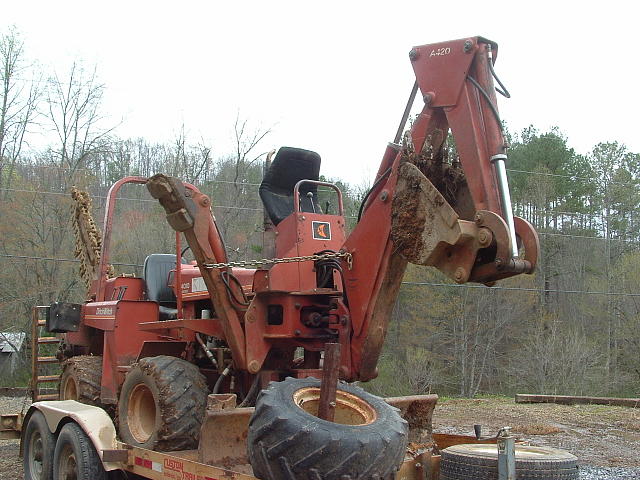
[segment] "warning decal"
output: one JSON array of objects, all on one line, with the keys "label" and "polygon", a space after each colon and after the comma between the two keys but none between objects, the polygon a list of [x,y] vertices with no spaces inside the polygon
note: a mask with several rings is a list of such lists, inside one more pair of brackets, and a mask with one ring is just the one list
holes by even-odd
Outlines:
[{"label": "warning decal", "polygon": [[331,231],[329,222],[313,221],[312,226],[313,239],[320,240],[331,240]]}]

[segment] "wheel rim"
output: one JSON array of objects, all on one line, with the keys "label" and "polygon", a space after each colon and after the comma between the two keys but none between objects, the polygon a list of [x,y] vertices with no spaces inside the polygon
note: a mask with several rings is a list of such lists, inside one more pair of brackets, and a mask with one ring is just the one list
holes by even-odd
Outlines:
[{"label": "wheel rim", "polygon": [[60,456],[60,460],[58,466],[58,478],[61,480],[77,480],[78,476],[78,471],[76,458],[73,450],[70,445],[65,445],[62,450]]},{"label": "wheel rim", "polygon": [[42,479],[43,465],[43,444],[42,437],[38,431],[35,431],[31,437],[29,445],[29,466],[32,478],[38,480]]},{"label": "wheel rim", "polygon": [[67,377],[63,386],[62,393],[62,400],[78,400],[78,388],[75,379],[72,377]]},{"label": "wheel rim", "polygon": [[148,441],[154,433],[156,424],[156,408],[154,396],[150,389],[145,384],[137,384],[131,392],[129,397],[127,413],[127,421],[130,432],[136,441],[140,443],[144,443]]},{"label": "wheel rim", "polygon": [[[377,414],[375,410],[369,403],[358,397],[344,391],[338,390],[336,393],[336,403],[334,419],[334,423],[346,425],[359,426],[369,425],[377,419]],[[297,390],[293,395],[293,401],[299,408],[312,415],[317,416],[320,396],[320,388],[314,387],[308,387]]]}]

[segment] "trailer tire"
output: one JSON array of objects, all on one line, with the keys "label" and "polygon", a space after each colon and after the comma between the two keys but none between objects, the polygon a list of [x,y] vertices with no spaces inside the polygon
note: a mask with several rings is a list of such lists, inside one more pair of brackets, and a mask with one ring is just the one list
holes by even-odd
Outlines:
[{"label": "trailer tire", "polygon": [[75,400],[82,403],[97,406],[102,406],[100,401],[102,370],[102,356],[95,356],[84,355],[72,357],[64,362],[59,384],[59,396],[60,400]]},{"label": "trailer tire", "polygon": [[71,422],[66,424],[61,430],[56,443],[54,457],[53,480],[107,480],[108,476],[103,466],[100,458],[93,444],[81,428],[75,423]]},{"label": "trailer tire", "polygon": [[118,416],[119,434],[124,442],[144,448],[165,451],[185,450],[197,448],[201,425],[204,419],[208,391],[205,378],[200,372],[197,366],[179,358],[168,356],[158,356],[141,359],[127,374],[120,393],[118,405]]},{"label": "trailer tire", "polygon": [[382,399],[366,392],[358,387],[342,382],[338,385],[335,423],[316,417],[320,386],[320,381],[314,378],[298,379],[288,378],[283,382],[273,382],[261,394],[257,401],[255,411],[250,421],[248,435],[248,455],[255,476],[264,480],[344,480],[362,478],[383,480],[393,478],[404,457],[407,443],[408,424],[398,413],[396,408],[389,405]]},{"label": "trailer tire", "polygon": [[55,443],[55,437],[50,431],[44,416],[40,411],[37,410],[30,416],[24,432],[23,451],[23,460],[24,476],[25,480],[51,480],[53,473],[53,462]]},{"label": "trailer tire", "polygon": [[[440,480],[491,480],[498,479],[498,470],[497,447],[493,444],[462,444],[446,448],[441,452],[440,475]],[[577,480],[579,475],[576,457],[565,451],[547,447],[533,447],[516,445],[516,475],[518,480]]]}]

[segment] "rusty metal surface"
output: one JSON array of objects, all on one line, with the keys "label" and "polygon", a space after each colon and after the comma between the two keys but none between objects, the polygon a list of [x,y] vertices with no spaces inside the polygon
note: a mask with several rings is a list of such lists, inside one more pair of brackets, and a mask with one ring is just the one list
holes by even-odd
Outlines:
[{"label": "rusty metal surface", "polygon": [[211,213],[211,203],[209,198],[193,188],[187,196],[187,189],[183,183],[174,178],[159,174],[148,180],[147,187],[152,196],[158,200],[166,211],[168,223],[177,231],[183,232],[200,269],[201,274],[224,332],[224,337],[232,351],[235,368],[246,370],[245,334],[241,324],[241,317],[232,305],[219,269],[208,269],[203,266],[208,263],[226,262],[226,255],[220,235]]},{"label": "rusty metal surface", "polygon": [[399,409],[401,416],[409,423],[409,443],[428,444],[432,442],[432,418],[434,409],[438,399],[438,395],[432,394],[430,395],[419,395],[384,398],[387,403]]},{"label": "rusty metal surface", "polygon": [[412,263],[434,266],[458,283],[472,281],[487,283],[522,273],[531,273],[535,267],[539,246],[537,234],[528,222],[516,217],[516,234],[521,238],[524,249],[524,258],[511,258],[509,230],[505,222],[497,213],[484,210],[477,211],[473,221],[461,220],[457,212],[433,184],[416,165],[406,162],[399,167],[398,180],[393,204],[391,237],[399,252]]},{"label": "rusty metal surface", "polygon": [[[220,465],[209,465],[195,459],[191,451],[186,452],[166,453],[153,451],[121,444],[129,450],[127,464],[122,466],[124,470],[134,473],[148,479],[156,480],[201,479],[207,478],[211,479],[256,480],[247,464],[235,465],[230,468]],[[246,470],[243,473],[237,470]]]},{"label": "rusty metal surface", "polygon": [[250,417],[254,413],[254,408],[244,408],[224,409],[216,411],[208,410],[204,421],[202,425],[198,453],[198,461],[208,465],[213,465],[233,470],[243,469],[249,463],[246,453],[246,442]]},{"label": "rusty metal surface", "polygon": [[[235,463],[240,458],[232,459],[226,459],[226,463],[213,465],[207,464],[193,458],[192,451],[182,452],[162,453],[121,444],[122,448],[128,448],[128,459],[126,463],[121,465],[123,469],[153,480],[199,479],[203,478],[239,480],[258,480],[253,475],[252,469],[248,463]],[[395,477],[396,480],[437,480],[439,457],[426,452],[415,455],[411,454],[407,455]]]},{"label": "rusty metal surface", "polygon": [[460,220],[459,216],[444,197],[416,166],[410,163],[404,163],[399,167],[398,182],[393,202],[392,225],[391,236],[400,253],[413,264],[434,266],[460,284],[467,281],[477,257],[477,252],[483,246],[478,226],[472,221]]},{"label": "rusty metal surface", "polygon": [[111,268],[109,264],[111,235],[117,195],[122,186],[128,183],[142,184],[146,183],[146,178],[142,177],[131,176],[122,178],[112,185],[108,191],[102,232],[103,236],[99,262],[99,267],[97,273],[97,281],[95,290],[92,289],[96,300],[105,300],[104,292],[106,280],[110,277]]},{"label": "rusty metal surface", "polygon": [[336,405],[336,395],[340,363],[340,355],[341,347],[339,343],[327,343],[325,346],[323,362],[323,370],[317,416],[321,419],[329,421],[334,421]]},{"label": "rusty metal surface", "polygon": [[21,435],[22,424],[23,420],[23,416],[20,412],[19,414],[2,414],[0,417],[0,440],[15,439],[19,439]]},{"label": "rusty metal surface", "polygon": [[497,440],[495,437],[478,439],[473,436],[452,434],[432,433],[433,441],[439,450],[442,450],[450,446],[462,444],[496,444]]},{"label": "rusty metal surface", "polygon": [[237,398],[236,394],[210,394],[207,398],[207,403],[206,412],[219,412],[224,410],[228,410],[236,408]]}]

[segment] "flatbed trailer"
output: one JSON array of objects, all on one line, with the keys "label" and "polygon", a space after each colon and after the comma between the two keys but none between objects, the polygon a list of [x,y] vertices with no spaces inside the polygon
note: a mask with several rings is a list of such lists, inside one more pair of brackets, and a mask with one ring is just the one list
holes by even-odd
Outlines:
[{"label": "flatbed trailer", "polygon": [[[104,409],[70,400],[35,402],[25,414],[2,415],[0,422],[0,439],[20,438],[20,455],[23,459],[26,480],[118,480],[128,478],[139,478],[155,480],[257,480],[247,456],[246,441],[253,407],[236,407],[234,394],[211,395],[207,411],[207,432],[203,429],[198,449],[166,452],[142,448],[119,441],[112,419]],[[496,479],[535,478],[543,480],[574,480],[578,478],[577,457],[561,450],[527,446],[510,435],[506,426],[494,437],[482,437],[478,427],[474,436],[431,433],[431,415],[438,395],[413,396],[386,398],[386,402],[400,410],[401,415],[409,424],[409,443],[402,463],[393,478],[397,480],[434,480],[467,479],[492,472]],[[293,480],[300,478],[298,473],[282,480]],[[343,476],[339,480],[354,480]],[[365,477],[380,480],[379,476]],[[210,422],[216,424],[215,432]]]},{"label": "flatbed trailer", "polygon": [[[3,415],[0,424],[0,439],[20,438],[20,454],[25,460],[25,469],[37,470],[46,464],[48,455],[53,459],[53,450],[65,450],[56,445],[46,445],[46,433],[32,433],[34,429],[27,426],[37,416],[45,419],[48,431],[56,444],[63,429],[70,424],[80,427],[74,430],[79,437],[79,441],[91,446],[96,455],[73,458],[74,462],[93,461],[94,465],[74,465],[78,471],[69,472],[68,478],[90,478],[79,474],[86,467],[99,474],[95,479],[128,478],[127,473],[154,480],[219,480],[223,479],[256,480],[246,455],[246,439],[249,420],[255,408],[232,408],[228,398],[213,398],[215,407],[207,411],[207,415],[214,416],[219,427],[215,435],[215,448],[208,444],[205,452],[215,452],[214,458],[203,459],[204,449],[164,452],[150,450],[126,444],[118,439],[115,426],[112,419],[104,409],[70,400],[37,402],[31,405],[26,414]],[[478,440],[472,436],[434,434],[432,441],[424,443],[412,442],[407,450],[404,461],[395,476],[395,480],[439,480],[439,457],[436,444],[440,439],[443,448],[456,444],[481,443],[496,443],[495,439]],[[427,407],[432,409],[437,399],[436,395],[387,398],[387,402],[398,407],[409,422],[412,439],[431,437],[431,432],[424,432],[424,426],[430,429],[431,419],[416,414]],[[56,454],[56,461],[66,462],[63,454]],[[34,453],[34,439],[40,444],[39,451]],[[212,441],[213,435],[203,436],[204,441]],[[73,449],[68,449],[67,455],[73,455]],[[25,480],[31,478],[26,470]]]}]

